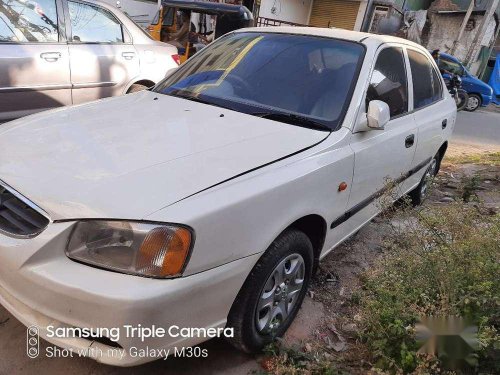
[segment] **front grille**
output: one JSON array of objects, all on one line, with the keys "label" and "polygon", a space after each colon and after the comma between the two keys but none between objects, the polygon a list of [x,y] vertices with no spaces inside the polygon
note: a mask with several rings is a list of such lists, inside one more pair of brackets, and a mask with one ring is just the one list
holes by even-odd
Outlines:
[{"label": "front grille", "polygon": [[2,232],[16,236],[26,237],[31,237],[37,235],[45,229],[49,223],[49,219],[44,216],[18,198],[12,193],[4,187],[0,185],[0,232]]}]

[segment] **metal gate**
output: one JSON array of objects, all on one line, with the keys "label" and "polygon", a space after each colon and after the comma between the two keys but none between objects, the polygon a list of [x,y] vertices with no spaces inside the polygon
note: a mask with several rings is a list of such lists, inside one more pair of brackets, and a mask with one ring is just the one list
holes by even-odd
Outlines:
[{"label": "metal gate", "polygon": [[338,0],[314,0],[310,18],[309,26],[324,27],[335,27],[349,30],[353,30],[355,25],[358,13],[360,2],[356,1]]}]

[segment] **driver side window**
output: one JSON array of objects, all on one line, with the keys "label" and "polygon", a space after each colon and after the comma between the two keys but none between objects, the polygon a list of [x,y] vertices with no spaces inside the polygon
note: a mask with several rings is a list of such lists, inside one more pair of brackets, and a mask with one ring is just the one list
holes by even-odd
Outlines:
[{"label": "driver side window", "polygon": [[368,103],[373,100],[381,100],[389,105],[391,118],[407,113],[408,109],[408,97],[407,78],[404,58],[402,48],[396,47],[388,47],[381,51],[377,58],[377,60],[366,95],[366,105],[368,108]]}]

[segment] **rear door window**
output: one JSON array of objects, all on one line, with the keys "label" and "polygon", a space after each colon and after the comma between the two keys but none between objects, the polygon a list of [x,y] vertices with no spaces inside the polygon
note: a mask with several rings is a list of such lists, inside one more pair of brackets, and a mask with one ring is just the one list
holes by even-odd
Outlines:
[{"label": "rear door window", "polygon": [[442,93],[441,80],[438,74],[428,58],[423,54],[414,50],[409,49],[408,54],[413,81],[414,110],[427,106],[436,102],[442,98]]},{"label": "rear door window", "polygon": [[122,26],[118,20],[108,11],[102,8],[88,4],[69,1],[68,2],[72,32],[72,41],[79,43],[123,43],[124,41]]},{"label": "rear door window", "polygon": [[39,42],[44,43],[57,42],[59,38],[57,14],[56,4],[55,0],[38,0],[37,2],[17,0],[0,0],[0,42],[29,42],[27,43]]}]

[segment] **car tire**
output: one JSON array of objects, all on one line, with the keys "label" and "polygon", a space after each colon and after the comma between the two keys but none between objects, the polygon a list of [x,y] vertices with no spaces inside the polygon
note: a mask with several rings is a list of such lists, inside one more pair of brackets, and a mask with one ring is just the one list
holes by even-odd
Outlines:
[{"label": "car tire", "polygon": [[148,89],[148,87],[144,85],[140,84],[132,84],[128,91],[127,90],[127,94],[132,93],[138,92],[141,91]]},{"label": "car tire", "polygon": [[228,316],[227,327],[234,328],[234,337],[227,340],[238,349],[248,353],[254,353],[259,351],[265,346],[284,334],[294,319],[304,299],[312,275],[314,258],[312,243],[307,235],[297,229],[288,229],[279,236],[270,246],[251,271],[235,300]]},{"label": "car tire", "polygon": [[456,99],[457,111],[460,111],[464,109],[467,105],[468,104],[469,96],[466,91],[462,89],[458,89],[457,91],[457,95],[458,101]]},{"label": "car tire", "polygon": [[467,104],[465,108],[466,111],[471,112],[475,111],[476,110],[481,106],[482,100],[480,96],[476,94],[469,94],[469,98]]},{"label": "car tire", "polygon": [[412,205],[415,206],[421,205],[427,196],[430,185],[433,179],[439,171],[440,163],[440,156],[438,152],[432,159],[418,186],[414,189],[408,194],[411,200]]}]

